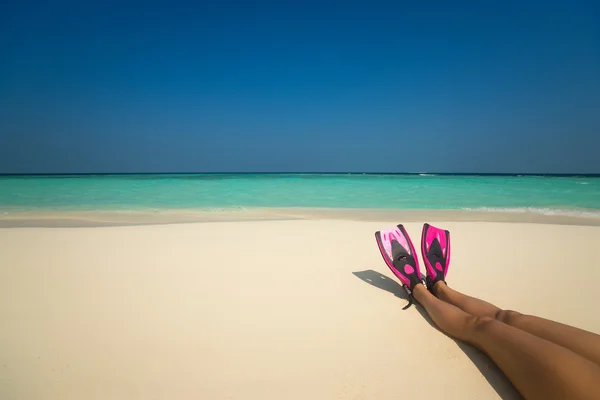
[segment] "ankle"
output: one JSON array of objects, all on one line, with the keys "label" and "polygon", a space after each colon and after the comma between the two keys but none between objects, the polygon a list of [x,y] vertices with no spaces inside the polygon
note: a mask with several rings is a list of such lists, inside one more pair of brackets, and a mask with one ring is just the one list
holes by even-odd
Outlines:
[{"label": "ankle", "polygon": [[438,297],[443,294],[447,287],[446,283],[442,280],[438,280],[433,286],[431,290],[433,294],[437,297]]},{"label": "ankle", "polygon": [[418,301],[419,301],[419,298],[423,296],[427,290],[425,286],[421,283],[418,283],[413,287],[412,292],[413,297]]}]

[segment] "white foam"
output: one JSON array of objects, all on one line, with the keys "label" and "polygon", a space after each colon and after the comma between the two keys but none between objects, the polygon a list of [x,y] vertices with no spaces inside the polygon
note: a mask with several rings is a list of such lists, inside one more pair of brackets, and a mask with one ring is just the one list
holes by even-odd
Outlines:
[{"label": "white foam", "polygon": [[527,207],[505,208],[487,207],[480,207],[476,208],[462,208],[466,211],[486,212],[505,213],[529,213],[552,216],[566,216],[573,217],[596,218],[600,219],[600,210],[596,210],[566,209],[545,208]]}]

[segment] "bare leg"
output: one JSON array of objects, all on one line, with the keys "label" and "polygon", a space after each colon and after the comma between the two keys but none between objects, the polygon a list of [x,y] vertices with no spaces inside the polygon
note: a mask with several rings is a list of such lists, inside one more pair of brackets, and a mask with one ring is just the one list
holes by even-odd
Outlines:
[{"label": "bare leg", "polygon": [[438,298],[459,308],[469,314],[477,316],[487,316],[530,333],[566,348],[600,365],[600,335],[557,322],[534,316],[521,314],[515,311],[501,309],[482,300],[465,295],[449,287],[443,281],[438,281],[434,287],[434,292]]},{"label": "bare leg", "polygon": [[600,367],[588,360],[567,349],[487,316],[475,316],[468,314],[460,309],[435,297],[423,285],[419,284],[414,288],[413,294],[415,298],[427,311],[437,326],[447,334],[471,344],[483,351],[495,362],[526,399],[594,399],[600,388]]}]

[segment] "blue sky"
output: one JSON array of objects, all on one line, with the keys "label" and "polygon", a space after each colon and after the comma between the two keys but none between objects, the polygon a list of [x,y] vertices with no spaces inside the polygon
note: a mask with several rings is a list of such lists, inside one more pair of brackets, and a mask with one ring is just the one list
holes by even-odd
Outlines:
[{"label": "blue sky", "polygon": [[224,1],[208,3],[142,2],[4,2],[0,7],[0,173],[71,172],[347,172],[505,172],[600,173],[600,7],[593,1],[500,2],[486,1],[344,2]]}]

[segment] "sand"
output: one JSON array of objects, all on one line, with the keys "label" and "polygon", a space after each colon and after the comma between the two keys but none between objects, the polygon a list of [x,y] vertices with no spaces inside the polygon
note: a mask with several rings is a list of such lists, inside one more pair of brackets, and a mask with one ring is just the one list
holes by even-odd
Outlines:
[{"label": "sand", "polygon": [[[469,346],[456,342],[433,327],[417,306],[404,311],[405,294],[381,259],[373,237],[374,230],[390,227],[397,221],[377,222],[346,221],[337,219],[227,222],[86,228],[0,228],[0,399],[412,399],[519,398],[513,387],[488,358]],[[503,307],[550,318],[600,333],[600,318],[594,308],[599,304],[600,294],[593,286],[600,278],[600,267],[584,254],[600,244],[600,228],[589,226],[471,222],[444,222],[442,226],[452,231],[453,258],[448,281],[455,288]],[[422,221],[405,224],[415,240],[419,238]]]}]

